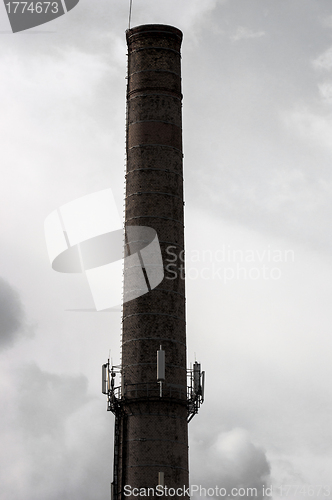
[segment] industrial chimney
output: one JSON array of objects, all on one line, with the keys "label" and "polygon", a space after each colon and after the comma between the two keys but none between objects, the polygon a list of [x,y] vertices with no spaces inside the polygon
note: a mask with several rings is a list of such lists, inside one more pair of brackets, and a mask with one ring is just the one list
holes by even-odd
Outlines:
[{"label": "industrial chimney", "polygon": [[[194,370],[189,371],[189,388],[186,355],[185,284],[182,270],[184,247],[183,176],[182,129],[181,58],[180,51],[182,40],[182,32],[174,27],[163,25],[142,25],[126,31],[128,50],[127,114],[127,157],[125,219],[125,257],[136,255],[136,259],[125,258],[124,273],[124,293],[121,367],[110,367],[108,362],[103,368],[103,392],[108,394],[108,407],[115,415],[113,499],[131,498],[124,494],[126,485],[132,488],[155,488],[159,485],[177,489],[189,486],[188,457],[188,422],[197,411],[203,399],[201,366],[196,362]],[[143,250],[153,240],[160,245],[162,262],[166,263],[172,250],[172,274],[168,275],[166,269],[164,279],[153,280],[165,271],[156,258],[148,259],[142,258]],[[115,387],[114,381],[117,371],[121,372],[121,387]],[[144,282],[136,278],[143,270]]]}]

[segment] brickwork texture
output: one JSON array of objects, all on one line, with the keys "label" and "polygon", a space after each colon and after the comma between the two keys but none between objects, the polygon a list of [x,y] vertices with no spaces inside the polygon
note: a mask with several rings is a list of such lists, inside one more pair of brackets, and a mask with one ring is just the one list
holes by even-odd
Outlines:
[{"label": "brickwork texture", "polygon": [[[188,432],[186,398],[186,335],[185,312],[185,283],[180,269],[181,259],[172,257],[172,275],[166,272],[163,281],[147,294],[125,303],[123,308],[122,355],[123,401],[119,429],[118,485],[117,498],[126,498],[123,493],[124,484],[135,488],[155,488],[158,483],[158,472],[164,472],[165,485],[175,488],[188,486]],[[182,144],[181,44],[183,35],[177,28],[163,25],[143,25],[128,30],[126,34],[128,49],[127,114],[127,156],[125,226],[147,226],[154,229],[158,235],[164,263],[168,263],[170,247],[173,254],[183,257],[184,242],[183,161]],[[160,344],[165,351],[166,373],[163,396],[159,398],[159,388],[156,377],[156,357]],[[126,281],[126,268],[123,275]]]}]

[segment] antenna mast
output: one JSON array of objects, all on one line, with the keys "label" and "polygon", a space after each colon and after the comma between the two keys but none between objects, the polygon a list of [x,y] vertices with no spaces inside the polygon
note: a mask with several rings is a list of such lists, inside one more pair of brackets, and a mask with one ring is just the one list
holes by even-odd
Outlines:
[{"label": "antenna mast", "polygon": [[131,23],[132,6],[132,4],[133,0],[130,0],[129,15],[128,29],[130,29]]}]

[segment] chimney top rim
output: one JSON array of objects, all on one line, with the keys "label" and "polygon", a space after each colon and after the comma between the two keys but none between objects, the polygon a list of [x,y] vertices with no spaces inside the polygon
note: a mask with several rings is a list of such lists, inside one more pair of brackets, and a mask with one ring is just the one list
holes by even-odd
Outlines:
[{"label": "chimney top rim", "polygon": [[183,35],[182,31],[174,26],[161,24],[145,24],[143,25],[139,25],[132,28],[126,30],[126,37],[128,41],[131,38],[136,35],[144,35],[144,33],[153,32],[157,35],[159,33],[169,33],[176,36],[182,41]]}]

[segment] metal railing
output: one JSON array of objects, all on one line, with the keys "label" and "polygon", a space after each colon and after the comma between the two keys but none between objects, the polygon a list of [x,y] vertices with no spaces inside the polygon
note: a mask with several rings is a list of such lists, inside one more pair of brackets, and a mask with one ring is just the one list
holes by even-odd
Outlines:
[{"label": "metal railing", "polygon": [[182,402],[187,405],[188,415],[188,422],[192,419],[194,415],[198,413],[199,408],[204,401],[204,376],[205,372],[200,372],[200,365],[196,361],[193,367],[187,371],[188,385],[184,386],[176,384],[166,383],[162,383],[162,390],[160,393],[160,387],[157,381],[154,383],[139,383],[133,384],[123,383],[123,378],[121,385],[115,387],[115,376],[121,373],[120,367],[110,366],[109,362],[103,366],[103,393],[107,395],[107,410],[113,412],[116,416],[120,413],[124,403],[140,399],[153,399],[168,398]]},{"label": "metal railing", "polygon": [[[123,398],[127,399],[140,398],[160,398],[160,388],[157,382],[155,383],[147,383],[129,384],[125,384]],[[179,385],[163,383],[162,396],[164,398],[173,398],[182,400],[186,400],[187,396],[187,387]]]}]

